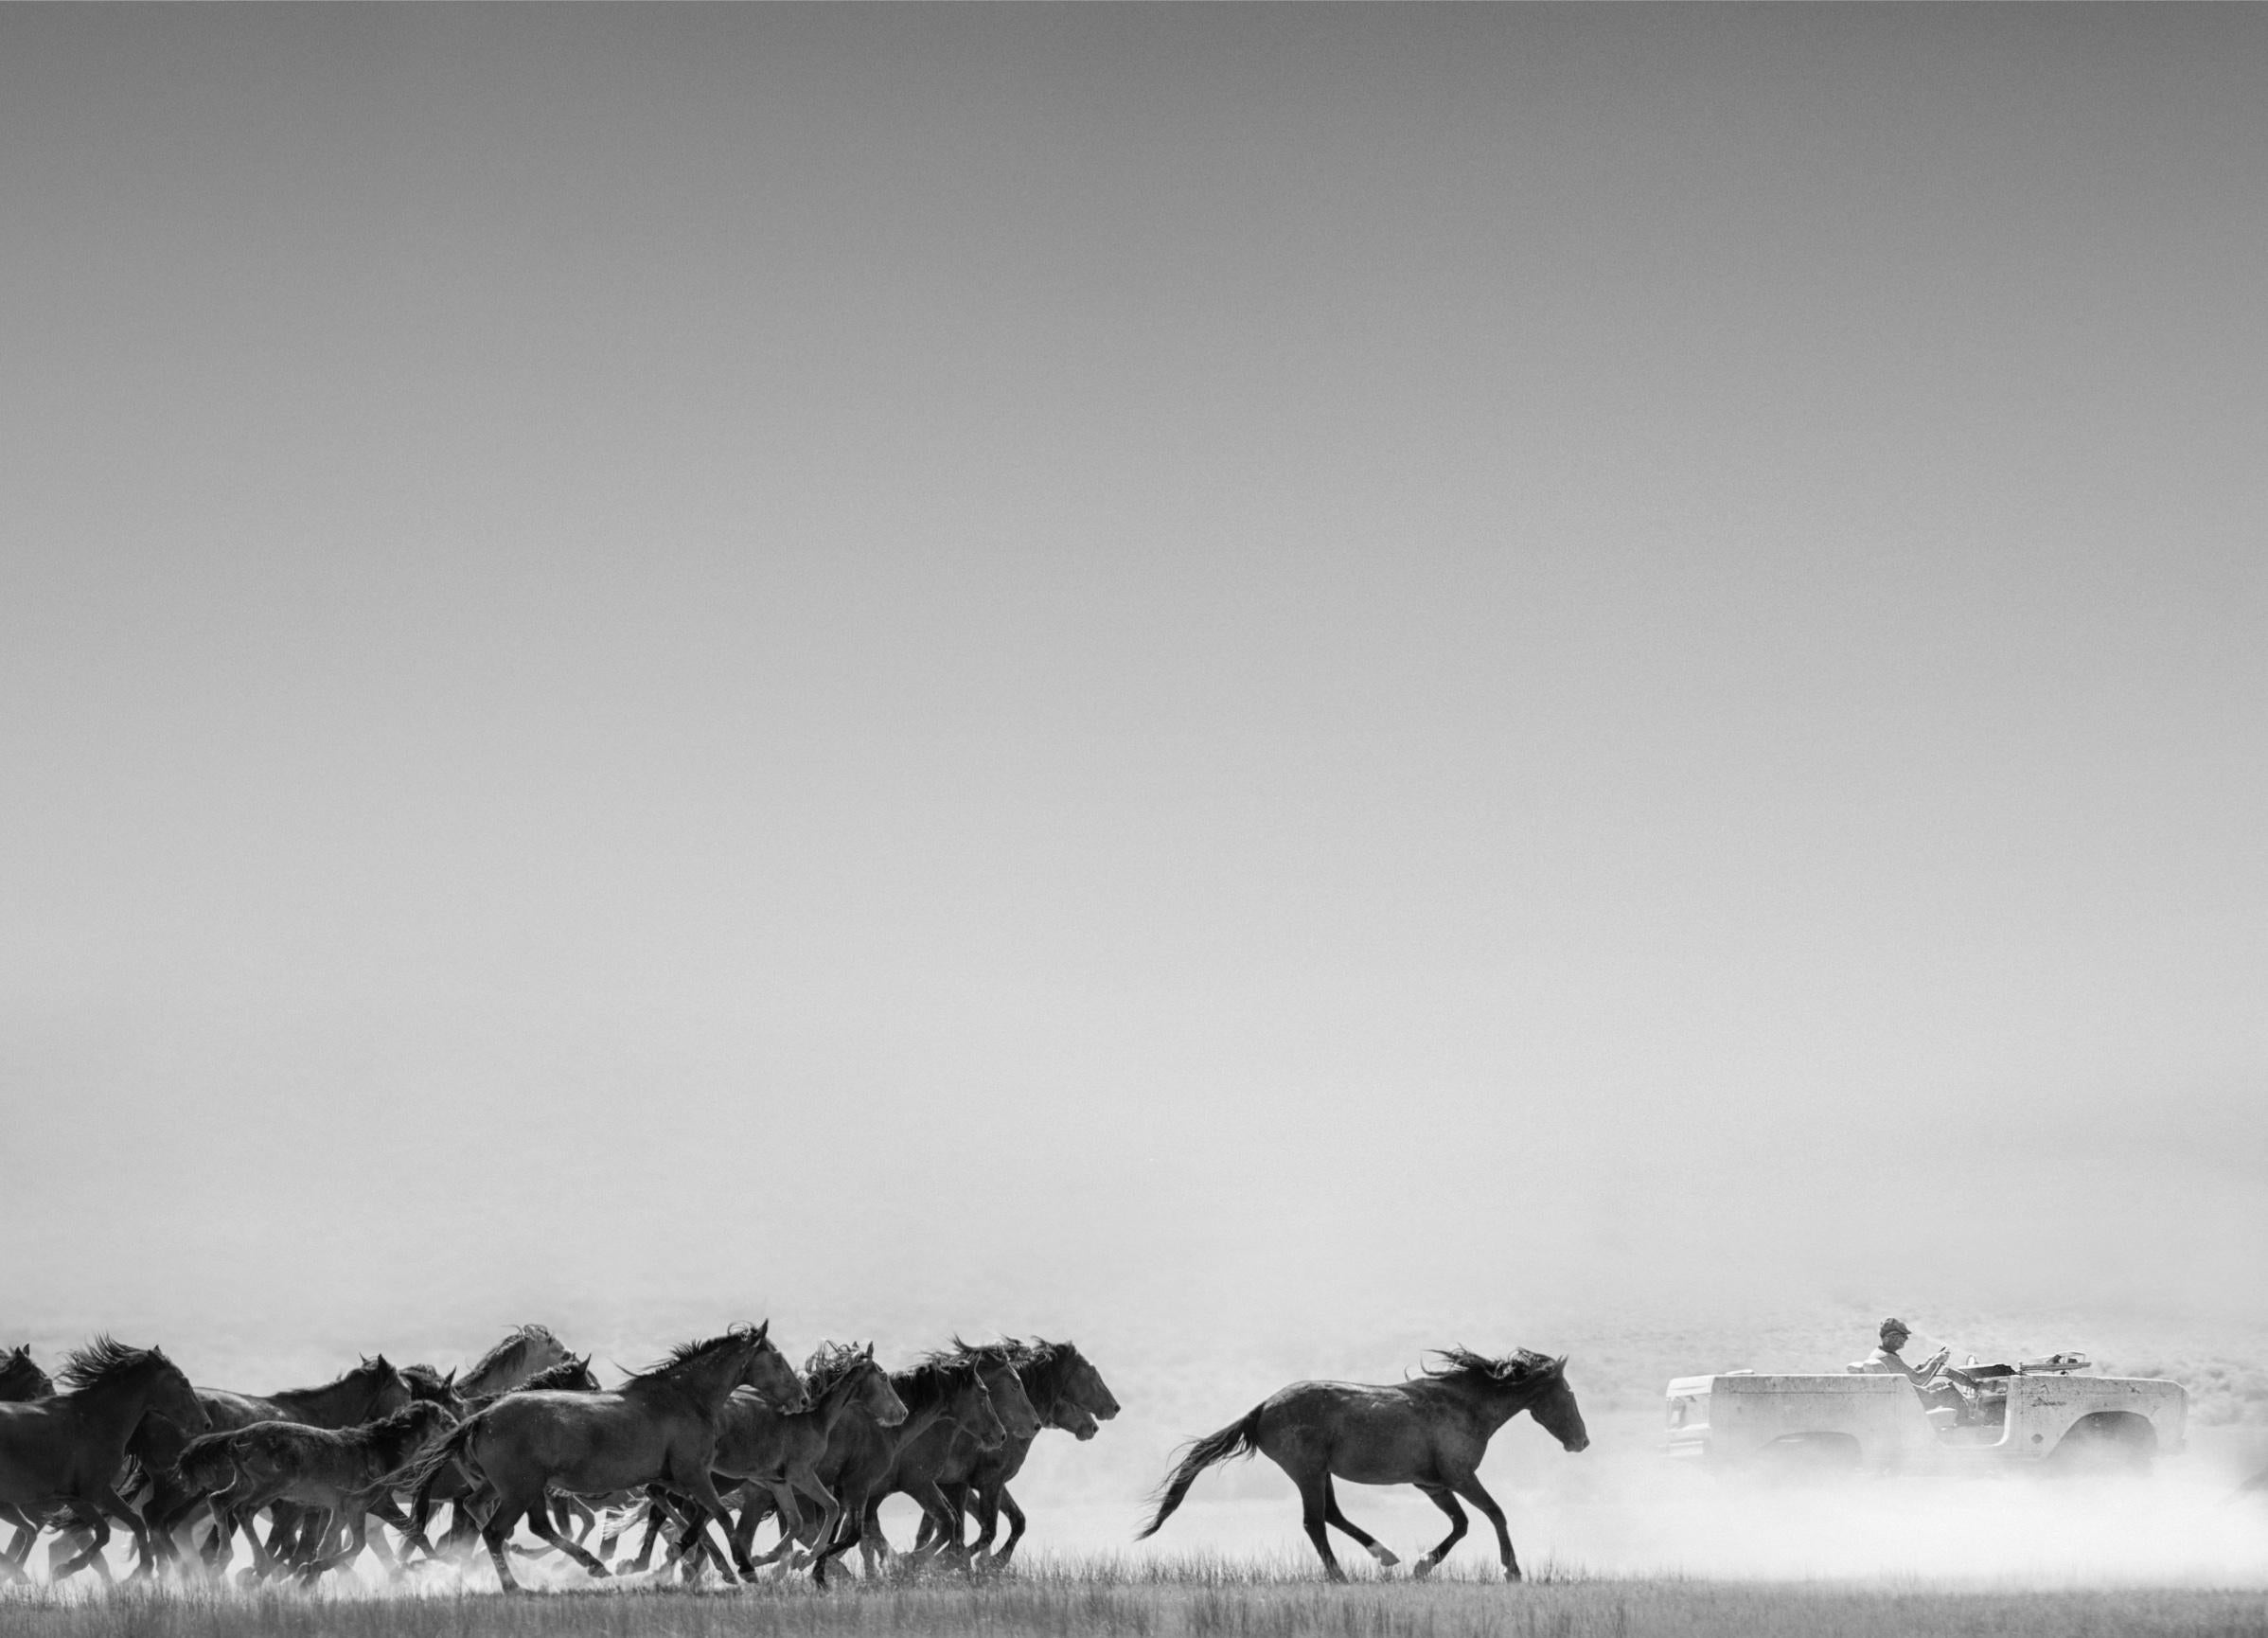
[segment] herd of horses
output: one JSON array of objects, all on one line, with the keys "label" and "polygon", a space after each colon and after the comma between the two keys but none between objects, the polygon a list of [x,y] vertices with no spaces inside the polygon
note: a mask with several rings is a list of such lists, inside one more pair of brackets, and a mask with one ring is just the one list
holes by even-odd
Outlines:
[{"label": "herd of horses", "polygon": [[[619,1569],[646,1573],[665,1538],[663,1571],[755,1580],[767,1565],[825,1584],[831,1564],[858,1546],[869,1575],[893,1553],[878,1521],[884,1500],[904,1493],[921,1507],[920,1532],[903,1558],[971,1571],[1007,1565],[1027,1524],[1009,1488],[1038,1433],[1053,1427],[1086,1441],[1121,1408],[1095,1366],[1071,1342],[960,1342],[887,1371],[869,1346],[822,1344],[799,1373],[771,1341],[768,1321],[685,1344],[610,1390],[544,1326],[522,1326],[463,1372],[367,1357],[328,1385],[258,1396],[194,1386],[164,1352],[98,1338],[50,1379],[23,1347],[0,1355],[0,1521],[17,1533],[0,1556],[0,1581],[26,1580],[32,1545],[49,1531],[51,1579],[90,1570],[106,1581],[113,1520],[131,1532],[138,1576],[227,1573],[239,1533],[250,1554],[247,1583],[283,1576],[310,1584],[374,1551],[390,1575],[486,1548],[504,1590],[519,1590],[511,1559],[555,1552],[604,1577],[625,1535],[644,1523],[643,1544]],[[1234,1455],[1267,1453],[1299,1487],[1306,1530],[1331,1577],[1340,1576],[1325,1527],[1339,1529],[1390,1567],[1397,1559],[1340,1512],[1332,1481],[1416,1485],[1450,1517],[1450,1535],[1414,1568],[1426,1574],[1467,1530],[1461,1497],[1494,1523],[1507,1578],[1520,1578],[1503,1513],[1476,1476],[1491,1434],[1523,1409],[1573,1451],[1588,1443],[1562,1361],[1522,1351],[1501,1360],[1451,1348],[1419,1377],[1394,1385],[1298,1382],[1178,1454],[1142,1536],[1157,1531],[1205,1468]],[[778,1540],[759,1557],[754,1538],[769,1519]],[[447,1528],[429,1540],[440,1505],[452,1510]],[[523,1521],[540,1546],[514,1544]]]}]

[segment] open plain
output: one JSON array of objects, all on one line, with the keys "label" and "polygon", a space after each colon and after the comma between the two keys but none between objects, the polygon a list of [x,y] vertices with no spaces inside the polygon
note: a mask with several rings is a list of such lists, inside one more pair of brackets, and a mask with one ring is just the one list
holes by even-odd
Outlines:
[{"label": "open plain", "polygon": [[1945,1587],[1893,1581],[1861,1584],[1604,1577],[1552,1573],[1509,1587],[1473,1568],[1422,1584],[1363,1576],[1341,1588],[1321,1584],[1301,1564],[1194,1557],[1137,1565],[1108,1558],[1038,1560],[1014,1576],[980,1581],[879,1579],[820,1593],[802,1584],[705,1593],[627,1585],[566,1596],[507,1598],[449,1590],[403,1596],[121,1589],[109,1593],[31,1592],[0,1596],[0,1629],[11,1638],[844,1638],[877,1633],[924,1638],[1910,1638],[1929,1634],[2003,1635],[2007,1638],[2260,1638],[2268,1633],[2268,1592],[2257,1589],[2150,1588],[2108,1590]]}]

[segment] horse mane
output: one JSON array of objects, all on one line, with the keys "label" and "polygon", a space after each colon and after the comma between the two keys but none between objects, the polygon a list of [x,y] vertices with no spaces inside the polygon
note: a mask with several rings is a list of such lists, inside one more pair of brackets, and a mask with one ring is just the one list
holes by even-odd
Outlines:
[{"label": "horse mane", "polygon": [[942,1403],[951,1395],[971,1382],[982,1384],[975,1361],[948,1349],[923,1354],[908,1370],[891,1373],[891,1383],[911,1415]]},{"label": "horse mane", "polygon": [[1559,1362],[1553,1358],[1522,1348],[1501,1359],[1488,1356],[1456,1345],[1431,1351],[1443,1364],[1427,1364],[1423,1367],[1426,1378],[1482,1385],[1506,1385],[1537,1380],[1559,1372]]},{"label": "horse mane", "polygon": [[1017,1365],[1019,1377],[1036,1409],[1052,1408],[1069,1393],[1069,1376],[1080,1358],[1075,1344],[1052,1343],[1041,1338],[1020,1345]]},{"label": "horse mane", "polygon": [[[389,1373],[399,1379],[402,1377],[402,1371],[387,1361],[382,1354],[360,1358],[356,1364],[344,1370],[330,1383],[323,1384],[325,1388],[339,1386],[358,1379],[383,1380]],[[321,1388],[311,1391],[320,1392]]]},{"label": "horse mane", "polygon": [[630,1382],[643,1382],[663,1379],[688,1365],[728,1349],[746,1345],[762,1335],[763,1327],[741,1325],[717,1336],[676,1345],[664,1360],[631,1375]]},{"label": "horse mane", "polygon": [[981,1369],[1013,1368],[1019,1362],[1026,1346],[1015,1339],[1005,1338],[989,1344],[970,1344],[956,1335],[950,1340],[950,1350],[955,1357],[968,1362]]},{"label": "horse mane", "polygon": [[815,1406],[824,1396],[847,1380],[856,1367],[868,1358],[863,1344],[823,1341],[807,1360],[804,1372],[804,1383],[807,1397]]},{"label": "horse mane", "polygon": [[399,1373],[405,1382],[421,1398],[428,1398],[438,1400],[454,1390],[436,1367],[424,1363],[413,1363],[397,1367]]},{"label": "horse mane", "polygon": [[521,1365],[532,1344],[546,1342],[567,1352],[555,1334],[540,1325],[523,1325],[492,1347],[462,1374],[462,1380],[480,1380],[491,1372],[515,1370]]},{"label": "horse mane", "polygon": [[445,1408],[434,1401],[414,1401],[409,1405],[383,1417],[337,1431],[336,1435],[341,1446],[348,1448],[365,1448],[378,1444],[389,1436],[402,1432],[418,1422],[436,1420],[445,1425],[453,1421]]},{"label": "horse mane", "polygon": [[156,1348],[141,1349],[125,1345],[107,1334],[102,1334],[69,1356],[58,1378],[73,1391],[89,1391],[117,1382],[152,1362],[165,1362],[163,1353]]},{"label": "horse mane", "polygon": [[589,1355],[579,1358],[571,1358],[534,1375],[522,1383],[514,1392],[541,1391],[585,1391],[585,1383],[596,1381],[590,1372]]}]

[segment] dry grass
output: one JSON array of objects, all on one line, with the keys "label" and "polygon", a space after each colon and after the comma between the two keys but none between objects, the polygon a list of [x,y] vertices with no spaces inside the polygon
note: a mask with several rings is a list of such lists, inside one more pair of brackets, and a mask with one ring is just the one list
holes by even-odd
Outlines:
[{"label": "dry grass", "polygon": [[710,1592],[624,1586],[514,1597],[453,1591],[409,1597],[134,1589],[54,1594],[38,1589],[0,1593],[0,1633],[9,1638],[1793,1638],[1992,1634],[2019,1638],[2268,1637],[2268,1592],[2172,1589],[2086,1591],[1938,1591],[1921,1587],[1543,1577],[1515,1588],[1472,1575],[1425,1583],[1370,1580],[1335,1588],[1286,1567],[1196,1558],[1162,1564],[1101,1560],[1040,1565],[991,1581],[885,1580],[817,1591],[805,1584]]}]

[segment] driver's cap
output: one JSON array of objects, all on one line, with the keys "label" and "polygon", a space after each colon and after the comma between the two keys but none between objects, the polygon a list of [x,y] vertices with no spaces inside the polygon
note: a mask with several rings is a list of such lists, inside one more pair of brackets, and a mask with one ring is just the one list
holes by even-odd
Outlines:
[{"label": "driver's cap", "polygon": [[1893,1334],[1907,1336],[1912,1336],[1911,1328],[1902,1320],[1893,1316],[1883,1321],[1879,1328],[1879,1337],[1886,1341]]}]

